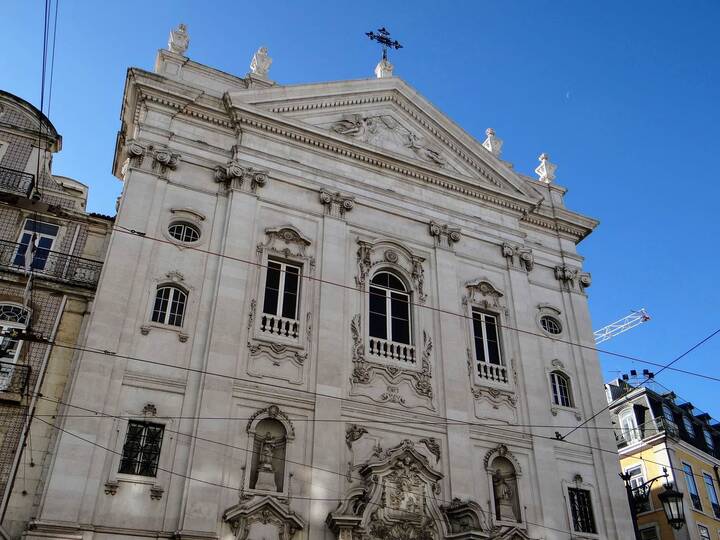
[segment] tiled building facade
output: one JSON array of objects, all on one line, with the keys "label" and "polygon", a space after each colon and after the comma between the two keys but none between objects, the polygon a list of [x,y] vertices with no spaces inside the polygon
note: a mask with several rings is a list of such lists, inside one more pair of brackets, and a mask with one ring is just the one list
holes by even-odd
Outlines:
[{"label": "tiled building facade", "polygon": [[[112,220],[103,216],[90,215],[86,211],[87,187],[72,179],[53,175],[51,169],[52,155],[61,149],[61,137],[47,118],[33,106],[17,96],[0,91],[0,326],[2,330],[0,368],[0,507],[2,532],[8,537],[18,537],[37,508],[42,472],[47,468],[52,444],[57,434],[55,429],[42,421],[33,421],[29,433],[27,429],[31,418],[36,416],[51,424],[63,397],[74,353],[71,349],[50,345],[43,340],[74,346],[77,342],[99,278]],[[36,247],[33,255],[29,247],[34,233]]]}]

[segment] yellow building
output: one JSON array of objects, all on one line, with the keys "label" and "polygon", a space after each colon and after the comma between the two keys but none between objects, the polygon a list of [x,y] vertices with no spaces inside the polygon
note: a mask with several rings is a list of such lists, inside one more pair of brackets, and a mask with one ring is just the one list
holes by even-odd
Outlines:
[{"label": "yellow building", "polygon": [[[696,414],[691,403],[682,403],[672,392],[660,393],[644,386],[634,386],[625,380],[619,379],[605,385],[616,435],[622,472],[630,475],[630,483],[634,489],[639,528],[642,540],[716,540],[720,539],[720,504],[718,500],[720,489],[720,425],[712,422],[708,414]],[[682,492],[687,525],[676,531],[668,523],[658,496],[664,490],[665,478],[660,478],[651,484],[648,500],[642,499],[639,488],[647,481],[663,475],[665,469],[676,490]]]}]

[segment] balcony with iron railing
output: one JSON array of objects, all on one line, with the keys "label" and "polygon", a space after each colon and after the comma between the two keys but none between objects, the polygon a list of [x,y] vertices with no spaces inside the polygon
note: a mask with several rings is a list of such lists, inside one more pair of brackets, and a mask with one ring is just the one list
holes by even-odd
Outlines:
[{"label": "balcony with iron railing", "polygon": [[34,175],[17,170],[5,167],[0,167],[0,192],[10,193],[14,195],[18,195],[26,197],[30,197],[34,183]]},{"label": "balcony with iron railing", "polygon": [[[37,249],[31,267],[34,276],[49,280],[62,282],[82,287],[93,288],[97,285],[103,264],[102,262],[53,251]],[[25,252],[26,246],[13,242],[0,240],[0,269],[17,273],[26,273],[25,262],[25,257],[19,254]]]},{"label": "balcony with iron railing", "polygon": [[677,425],[663,417],[655,417],[657,418],[651,419],[642,426],[630,430],[624,431],[619,430],[614,433],[618,448],[622,448],[663,433],[670,437],[677,438],[679,434]]},{"label": "balcony with iron railing", "polygon": [[0,361],[0,400],[8,396],[12,396],[14,400],[21,398],[27,388],[30,376],[30,366],[23,364],[17,364],[10,362]]}]

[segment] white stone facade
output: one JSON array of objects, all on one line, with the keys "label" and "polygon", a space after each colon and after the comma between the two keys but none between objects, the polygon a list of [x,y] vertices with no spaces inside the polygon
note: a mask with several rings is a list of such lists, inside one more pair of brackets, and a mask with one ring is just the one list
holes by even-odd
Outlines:
[{"label": "white stone facade", "polygon": [[[114,171],[124,184],[116,225],[142,234],[114,233],[87,335],[87,347],[112,354],[82,353],[68,400],[100,417],[66,417],[29,538],[133,538],[148,537],[268,539],[453,538],[566,539],[573,528],[567,489],[581,488],[589,491],[596,531],[572,537],[625,540],[633,534],[615,455],[587,448],[615,449],[610,431],[583,428],[570,438],[581,446],[551,438],[605,406],[599,362],[595,353],[546,338],[539,319],[548,314],[561,324],[561,340],[593,345],[585,288],[590,283],[575,246],[597,223],[563,207],[563,188],[520,176],[397,77],[289,86],[256,77],[236,78],[168,51],[159,52],[155,74],[132,68],[127,79]],[[382,270],[398,277],[411,299],[408,344],[369,338],[369,282]],[[165,427],[155,476],[122,473],[126,436],[131,420]],[[301,273],[295,316],[268,315],[264,305],[270,263],[290,265]],[[472,310],[492,316],[500,325],[500,364],[476,362]],[[187,296],[181,327],[152,321],[156,289],[175,286]],[[570,405],[553,404],[549,373],[561,370],[572,383]],[[193,242],[177,241],[167,231],[178,219],[193,226],[200,238]],[[588,425],[607,425],[603,414]]]}]

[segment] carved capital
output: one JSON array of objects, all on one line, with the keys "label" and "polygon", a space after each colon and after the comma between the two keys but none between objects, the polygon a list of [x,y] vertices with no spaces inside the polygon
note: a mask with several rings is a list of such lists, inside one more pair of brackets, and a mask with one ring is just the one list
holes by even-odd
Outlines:
[{"label": "carved capital", "polygon": [[446,224],[440,224],[434,221],[429,222],[429,235],[434,238],[436,246],[441,246],[449,248],[452,248],[454,244],[460,241],[462,237],[461,228],[452,227]]},{"label": "carved capital", "polygon": [[515,267],[516,263],[530,273],[534,266],[534,258],[532,249],[513,245],[507,242],[504,242],[501,247],[502,256],[507,259],[510,266]]},{"label": "carved capital", "polygon": [[249,166],[244,166],[238,160],[234,159],[225,164],[216,167],[214,177],[216,182],[225,184],[228,189],[244,191],[252,193],[256,193],[259,187],[263,187],[268,183],[269,173],[265,170],[255,169]]},{"label": "carved capital", "polygon": [[565,284],[569,287],[573,287],[578,279],[579,269],[565,265],[559,265],[555,267],[554,272],[555,278]]},{"label": "carved capital", "polygon": [[338,192],[334,193],[322,189],[319,194],[319,198],[322,205],[324,206],[326,214],[337,218],[343,218],[346,212],[352,210],[354,206],[354,197],[349,196],[345,196]]}]

